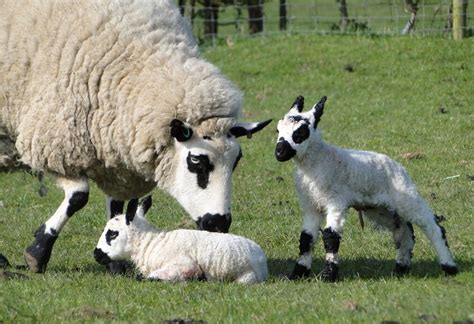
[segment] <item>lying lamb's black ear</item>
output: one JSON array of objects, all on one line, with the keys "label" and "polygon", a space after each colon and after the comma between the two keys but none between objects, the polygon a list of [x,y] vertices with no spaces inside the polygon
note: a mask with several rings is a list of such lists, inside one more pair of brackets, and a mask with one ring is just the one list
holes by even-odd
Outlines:
[{"label": "lying lamb's black ear", "polygon": [[142,206],[143,210],[143,214],[145,215],[151,206],[152,204],[152,197],[153,196],[149,195],[148,196],[141,200],[140,205]]},{"label": "lying lamb's black ear", "polygon": [[181,120],[175,119],[173,119],[170,124],[170,132],[171,136],[175,138],[177,141],[182,142],[189,140],[192,137],[193,133],[192,129],[184,124]]},{"label": "lying lamb's black ear", "polygon": [[126,215],[126,224],[129,225],[133,220],[135,216],[138,206],[138,199],[135,198],[135,199],[130,200],[127,206]]},{"label": "lying lamb's black ear", "polygon": [[291,106],[290,110],[296,108],[299,114],[300,113],[301,113],[304,107],[304,97],[301,95],[299,95]]},{"label": "lying lamb's black ear", "polygon": [[323,96],[320,100],[313,108],[314,112],[313,111],[314,117],[314,128],[316,128],[320,120],[323,113],[325,103],[327,99],[327,96]]},{"label": "lying lamb's black ear", "polygon": [[273,119],[271,119],[261,122],[248,123],[240,122],[238,123],[229,130],[230,134],[231,134],[236,137],[240,137],[245,135],[249,138],[251,138],[253,134],[261,130],[269,124],[272,120]]}]

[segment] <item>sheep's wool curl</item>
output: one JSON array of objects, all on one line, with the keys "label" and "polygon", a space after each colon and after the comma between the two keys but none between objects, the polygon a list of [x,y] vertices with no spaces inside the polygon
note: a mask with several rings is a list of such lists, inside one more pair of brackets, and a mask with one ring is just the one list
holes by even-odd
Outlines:
[{"label": "sheep's wool curl", "polygon": [[240,113],[242,94],[211,64],[199,58],[198,48],[189,25],[181,16],[173,1],[161,0],[78,1],[0,0],[0,129],[5,129],[8,137],[14,142],[21,161],[34,169],[47,171],[69,177],[77,177],[84,174],[92,179],[108,194],[118,199],[127,199],[145,194],[157,184],[164,186],[173,170],[173,152],[169,131],[169,122],[175,117],[187,122],[201,135],[220,135],[228,130]]}]

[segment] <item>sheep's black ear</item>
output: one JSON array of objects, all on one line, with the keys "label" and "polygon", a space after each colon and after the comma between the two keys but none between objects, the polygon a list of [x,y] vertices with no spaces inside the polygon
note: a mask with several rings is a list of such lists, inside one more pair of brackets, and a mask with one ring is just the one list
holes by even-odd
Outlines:
[{"label": "sheep's black ear", "polygon": [[153,196],[149,195],[148,196],[142,199],[140,203],[143,209],[143,214],[145,215],[151,206],[152,204],[152,197]]},{"label": "sheep's black ear", "polygon": [[291,109],[295,109],[299,112],[297,113],[301,113],[304,107],[304,97],[301,95],[299,95],[291,106],[290,111]]},{"label": "sheep's black ear", "polygon": [[138,199],[135,198],[135,199],[130,200],[127,206],[126,215],[126,224],[129,225],[133,220],[135,216],[138,206]]},{"label": "sheep's black ear", "polygon": [[245,136],[249,137],[247,138],[251,138],[253,134],[261,130],[269,124],[272,120],[273,119],[270,119],[262,122],[258,122],[248,123],[240,122],[238,123],[229,130],[230,134],[231,134],[236,137]]},{"label": "sheep's black ear", "polygon": [[189,140],[192,137],[193,133],[192,129],[184,124],[181,120],[175,119],[173,119],[170,124],[170,132],[171,136],[175,138],[177,141],[182,142]]},{"label": "sheep's black ear", "polygon": [[317,104],[313,107],[314,121],[314,128],[316,128],[320,120],[323,113],[325,103],[327,99],[326,95],[325,97],[324,95]]}]

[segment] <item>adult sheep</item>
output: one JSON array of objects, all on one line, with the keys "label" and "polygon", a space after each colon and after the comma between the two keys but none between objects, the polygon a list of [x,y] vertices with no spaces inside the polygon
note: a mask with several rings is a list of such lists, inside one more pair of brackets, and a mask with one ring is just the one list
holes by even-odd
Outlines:
[{"label": "adult sheep", "polygon": [[148,194],[155,186],[171,193],[203,230],[227,232],[231,221],[231,173],[242,153],[236,137],[251,134],[263,128],[267,123],[238,123],[243,95],[214,66],[199,57],[198,47],[188,24],[181,16],[173,1],[162,0],[78,1],[0,1],[0,127],[8,134],[1,139],[13,143],[21,162],[35,170],[49,172],[57,177],[59,186],[64,190],[65,198],[54,214],[36,232],[34,241],[25,251],[26,262],[35,273],[45,271],[54,243],[63,227],[71,216],[87,204],[89,192],[88,179],[92,179],[107,196],[107,213],[109,218],[122,212],[123,201]]}]

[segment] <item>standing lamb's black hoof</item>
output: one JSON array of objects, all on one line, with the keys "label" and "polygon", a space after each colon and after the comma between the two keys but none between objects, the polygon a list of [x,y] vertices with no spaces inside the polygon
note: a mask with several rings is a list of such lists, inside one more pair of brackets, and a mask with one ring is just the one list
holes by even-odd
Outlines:
[{"label": "standing lamb's black hoof", "polygon": [[339,279],[338,272],[338,266],[336,263],[330,262],[326,262],[325,266],[320,276],[321,276],[321,280],[327,282],[335,282]]},{"label": "standing lamb's black hoof", "polygon": [[35,239],[33,243],[25,250],[24,255],[25,260],[31,271],[38,273],[45,273],[47,265],[51,256],[53,245],[57,238],[57,233],[54,232],[51,234],[45,232],[45,226],[44,224],[35,232]]},{"label": "standing lamb's black hoof", "polygon": [[310,276],[311,270],[309,269],[305,266],[298,263],[296,263],[296,264],[293,271],[291,275],[288,276],[288,279],[292,280],[296,280],[306,278]]},{"label": "standing lamb's black hoof", "polygon": [[6,257],[1,254],[0,255],[0,268],[3,268],[4,269],[10,266],[10,264]]},{"label": "standing lamb's black hoof", "polygon": [[446,276],[452,276],[456,275],[459,271],[457,266],[455,265],[442,264],[441,266]]},{"label": "standing lamb's black hoof", "polygon": [[112,261],[106,266],[108,270],[111,274],[118,275],[124,275],[132,271],[132,266],[129,262],[125,261]]},{"label": "standing lamb's black hoof", "polygon": [[403,265],[397,262],[395,266],[395,267],[394,271],[397,276],[402,276],[408,274],[410,270],[410,266],[408,265]]}]

